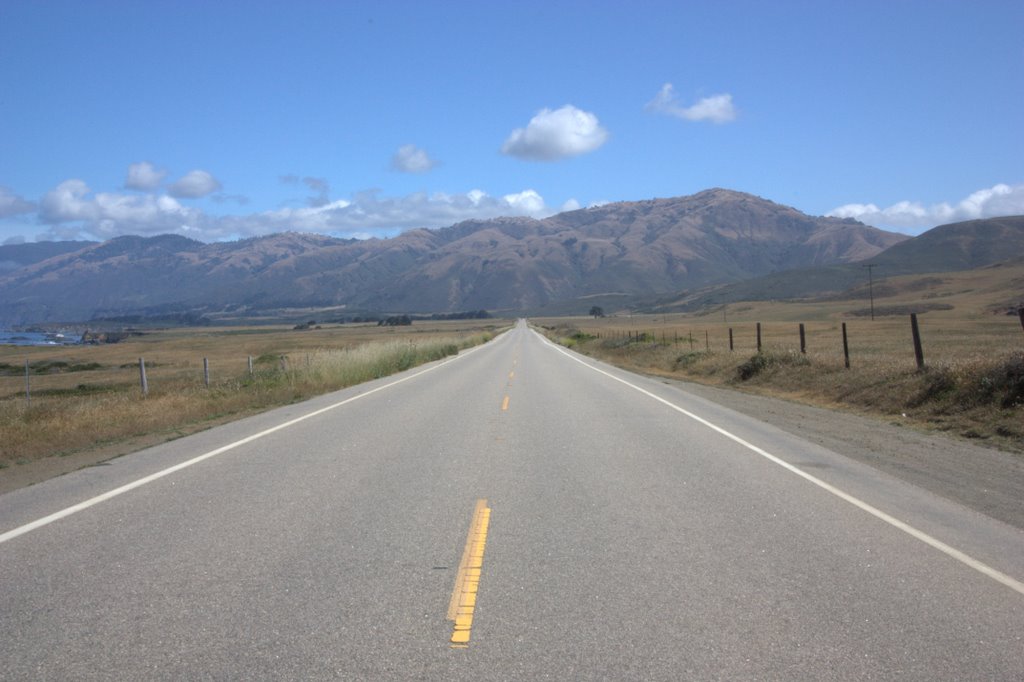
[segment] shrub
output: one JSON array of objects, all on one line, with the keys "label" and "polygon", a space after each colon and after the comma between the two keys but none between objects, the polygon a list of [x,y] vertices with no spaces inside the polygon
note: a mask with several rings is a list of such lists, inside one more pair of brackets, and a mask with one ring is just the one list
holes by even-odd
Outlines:
[{"label": "shrub", "polygon": [[619,349],[626,348],[631,342],[628,338],[624,337],[610,338],[605,337],[601,342],[600,347],[604,349]]},{"label": "shrub", "polygon": [[911,408],[918,407],[926,403],[940,401],[951,395],[957,389],[957,382],[954,373],[947,367],[926,369],[921,387],[916,394],[908,399],[906,405]]},{"label": "shrub", "polygon": [[678,356],[674,362],[674,368],[679,369],[684,368],[699,362],[710,357],[711,353],[706,351],[691,351]]},{"label": "shrub", "polygon": [[805,366],[810,365],[810,361],[805,355],[791,351],[787,352],[771,351],[764,351],[754,355],[737,368],[738,377],[740,381],[747,381],[772,368],[782,366]]},{"label": "shrub", "polygon": [[772,365],[772,358],[766,354],[758,353],[750,358],[739,366],[737,370],[738,377],[740,381],[746,381],[756,376]]}]

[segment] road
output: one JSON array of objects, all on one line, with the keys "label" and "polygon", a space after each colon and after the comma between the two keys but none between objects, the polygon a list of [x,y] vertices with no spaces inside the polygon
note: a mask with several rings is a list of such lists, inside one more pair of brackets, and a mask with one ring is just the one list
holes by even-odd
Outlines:
[{"label": "road", "polygon": [[[250,418],[0,496],[0,677],[7,679],[893,679],[1024,679],[1024,534],[1018,529],[671,386],[612,368],[555,347],[521,323],[495,340],[451,359]],[[463,646],[453,645],[449,606],[475,596]],[[456,575],[471,554],[482,564],[467,584]],[[487,522],[470,532],[478,508],[490,510]]]}]

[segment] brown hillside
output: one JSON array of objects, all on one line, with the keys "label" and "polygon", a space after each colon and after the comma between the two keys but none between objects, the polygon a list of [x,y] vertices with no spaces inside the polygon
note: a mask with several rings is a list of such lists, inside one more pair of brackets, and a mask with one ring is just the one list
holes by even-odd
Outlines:
[{"label": "brown hillside", "polygon": [[0,322],[66,321],[113,315],[165,313],[171,311],[257,310],[282,307],[349,306],[382,311],[445,311],[479,309],[520,310],[562,300],[606,294],[652,295],[734,281],[794,268],[845,263],[876,254],[906,238],[849,220],[814,217],[748,194],[715,188],[688,197],[617,203],[559,214],[543,220],[511,218],[466,222],[440,230],[412,230],[391,239],[343,240],[315,235],[288,233],[227,243],[203,244],[179,236],[123,237],[31,265],[0,278]]}]

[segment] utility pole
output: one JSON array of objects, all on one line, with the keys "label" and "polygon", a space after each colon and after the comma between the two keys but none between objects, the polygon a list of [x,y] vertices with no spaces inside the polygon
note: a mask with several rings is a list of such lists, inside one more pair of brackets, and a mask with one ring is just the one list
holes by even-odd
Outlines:
[{"label": "utility pole", "polygon": [[874,267],[877,267],[877,264],[866,264],[861,266],[868,269],[869,277],[869,294],[870,300],[871,320],[873,321],[875,318],[874,314],[873,295],[873,279],[872,272]]}]

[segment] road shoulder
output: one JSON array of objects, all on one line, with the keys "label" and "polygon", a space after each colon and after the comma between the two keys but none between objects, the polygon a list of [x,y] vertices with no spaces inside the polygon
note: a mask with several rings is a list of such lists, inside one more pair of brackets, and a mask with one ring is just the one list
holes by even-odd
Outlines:
[{"label": "road shoulder", "polygon": [[938,434],[923,433],[907,427],[864,416],[815,407],[780,399],[660,377],[655,377],[666,384],[767,423],[800,437],[1013,526],[1024,529],[1024,457],[1011,453],[978,446]]}]

